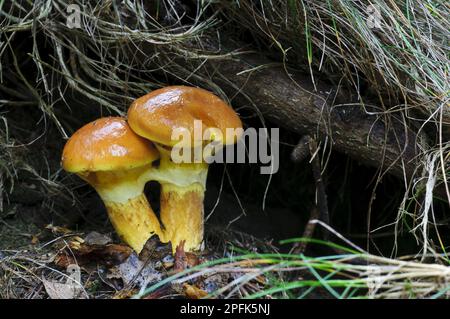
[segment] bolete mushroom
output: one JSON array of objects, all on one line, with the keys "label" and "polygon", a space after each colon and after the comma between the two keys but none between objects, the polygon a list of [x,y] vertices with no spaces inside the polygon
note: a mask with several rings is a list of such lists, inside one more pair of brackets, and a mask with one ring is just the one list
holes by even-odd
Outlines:
[{"label": "bolete mushroom", "polygon": [[99,119],[87,124],[74,133],[65,145],[62,156],[62,166],[67,172],[75,173],[95,188],[105,204],[110,220],[119,236],[132,248],[139,253],[148,239],[154,234],[161,235],[160,223],[153,211],[143,191],[146,182],[145,177],[148,171],[152,169],[152,162],[159,158],[159,153],[151,142],[139,136],[131,130],[124,118],[116,117],[109,117]]},{"label": "bolete mushroom", "polygon": [[[154,142],[161,155],[160,164],[158,168],[150,172],[148,180],[156,180],[161,184],[160,213],[161,221],[164,227],[164,241],[170,241],[174,251],[181,241],[185,241],[184,247],[186,251],[202,250],[204,213],[203,203],[208,166],[206,158],[212,154],[211,150],[218,149],[209,147],[212,141],[220,145],[234,144],[242,134],[242,122],[234,110],[225,102],[210,92],[203,89],[184,86],[169,86],[152,92],[134,101],[128,111],[128,122],[130,126],[137,134]],[[173,160],[173,150],[184,155],[188,154],[189,161],[181,163]],[[199,157],[195,155],[197,150],[205,151],[207,147],[210,152]],[[180,139],[180,133],[188,133],[189,138]],[[177,129],[179,133],[173,134]]]}]

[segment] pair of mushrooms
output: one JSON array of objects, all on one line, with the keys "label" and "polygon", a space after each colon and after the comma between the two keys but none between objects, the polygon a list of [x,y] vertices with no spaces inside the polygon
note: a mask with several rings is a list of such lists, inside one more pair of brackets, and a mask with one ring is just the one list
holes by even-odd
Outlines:
[{"label": "pair of mushrooms", "polygon": [[[207,150],[206,142],[219,146],[236,143],[242,131],[242,122],[233,109],[218,97],[203,89],[183,86],[171,86],[156,90],[134,101],[128,111],[128,120],[120,117],[101,118],[82,127],[68,140],[64,148],[62,158],[62,166],[67,172],[75,173],[95,188],[105,205],[111,222],[121,239],[139,253],[148,239],[156,233],[162,242],[171,242],[174,251],[183,239],[185,251],[194,251],[202,249],[203,237],[203,202],[208,165],[207,161],[198,159],[180,163],[171,159],[173,151],[192,153],[196,149]],[[149,181],[157,181],[161,184],[160,207],[161,225],[144,194],[144,186]],[[189,133],[190,140],[182,140],[182,134],[173,134],[174,130],[184,133]],[[193,131],[201,129],[200,136]],[[210,151],[206,157],[214,152]]]}]

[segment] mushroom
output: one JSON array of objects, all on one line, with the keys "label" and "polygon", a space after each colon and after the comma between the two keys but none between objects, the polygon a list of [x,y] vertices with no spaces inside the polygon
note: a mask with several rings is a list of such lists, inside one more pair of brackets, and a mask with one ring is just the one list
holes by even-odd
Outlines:
[{"label": "mushroom", "polygon": [[62,156],[62,166],[67,172],[75,173],[95,188],[105,205],[111,222],[119,236],[132,248],[139,254],[148,239],[154,234],[161,235],[160,223],[153,211],[143,191],[146,182],[144,178],[150,169],[152,171],[152,162],[159,158],[159,153],[151,142],[139,136],[132,131],[124,118],[116,117],[105,117],[87,124],[74,133],[65,145]]},{"label": "mushroom", "polygon": [[[218,145],[234,144],[242,134],[242,122],[234,110],[225,102],[210,92],[202,89],[184,86],[169,86],[152,92],[134,101],[128,110],[128,122],[130,126],[137,134],[154,142],[161,155],[159,168],[149,172],[148,180],[156,180],[161,184],[160,213],[160,219],[165,229],[163,237],[165,242],[171,241],[173,251],[182,241],[186,242],[183,248],[187,251],[202,250],[203,236],[204,208],[203,203],[208,166],[207,158],[211,158]],[[191,160],[179,163],[173,160],[174,151],[187,156]],[[189,134],[190,140],[182,139],[172,136],[176,130]],[[209,152],[199,158],[195,155],[198,149]],[[216,147],[209,147],[214,142]],[[201,133],[196,134],[195,129]],[[206,135],[208,140],[203,140]]]}]

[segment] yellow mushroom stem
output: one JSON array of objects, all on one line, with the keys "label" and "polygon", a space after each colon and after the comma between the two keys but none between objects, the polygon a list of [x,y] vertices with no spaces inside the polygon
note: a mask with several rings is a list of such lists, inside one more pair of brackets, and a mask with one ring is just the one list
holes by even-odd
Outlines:
[{"label": "yellow mushroom stem", "polygon": [[163,242],[171,242],[173,253],[181,241],[185,240],[184,251],[197,251],[203,249],[204,219],[204,207],[203,202],[208,168],[208,164],[204,163],[174,163],[171,159],[171,155],[170,150],[157,146],[161,154],[159,167],[150,171],[146,179],[158,181],[161,185],[160,204],[160,218],[164,227],[163,236]]},{"label": "yellow mushroom stem", "polygon": [[159,221],[152,209],[144,193],[145,180],[143,178],[144,174],[152,169],[150,164],[149,166],[141,167],[127,170],[113,171],[103,171],[80,173],[78,175],[94,187],[104,203],[111,223],[122,240],[138,253],[140,253],[148,239],[155,234],[163,238]]},{"label": "yellow mushroom stem", "polygon": [[161,196],[160,200],[161,206],[161,221],[165,228],[164,235],[164,240],[172,242],[172,249],[174,253],[176,248],[183,240],[185,241],[184,248],[185,251],[197,251],[202,249],[204,229],[203,225],[204,219],[203,198],[204,200],[204,187],[198,183],[183,187],[177,186],[173,184],[161,183]]}]

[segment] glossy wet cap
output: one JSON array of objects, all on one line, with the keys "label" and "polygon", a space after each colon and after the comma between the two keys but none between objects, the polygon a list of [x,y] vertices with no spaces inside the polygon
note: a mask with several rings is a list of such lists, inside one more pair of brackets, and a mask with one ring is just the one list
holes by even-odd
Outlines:
[{"label": "glossy wet cap", "polygon": [[151,162],[159,158],[159,153],[151,142],[137,135],[131,129],[124,118],[116,117],[105,117],[87,124],[74,133],[65,145],[62,156],[62,166],[66,171],[74,173],[90,171],[108,171],[124,169],[129,169],[142,166]]},{"label": "glossy wet cap", "polygon": [[[128,122],[132,129],[138,134],[148,139],[167,146],[173,146],[179,143],[182,138],[176,139],[172,139],[172,133],[174,129],[183,129],[190,133],[191,141],[197,141],[202,139],[202,135],[206,129],[211,128],[218,129],[221,133],[221,138],[220,142],[223,144],[234,144],[243,132],[236,134],[227,134],[227,128],[233,129],[242,128],[242,123],[239,117],[233,109],[221,99],[212,93],[206,90],[198,88],[185,86],[169,86],[152,92],[135,100],[130,107],[128,113]],[[197,134],[199,138],[195,138],[194,131],[195,120],[201,121],[200,131],[202,134]]]}]

